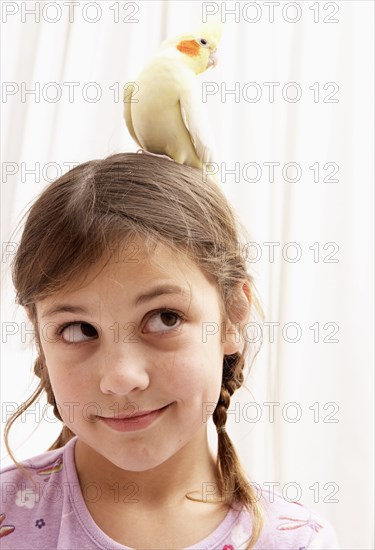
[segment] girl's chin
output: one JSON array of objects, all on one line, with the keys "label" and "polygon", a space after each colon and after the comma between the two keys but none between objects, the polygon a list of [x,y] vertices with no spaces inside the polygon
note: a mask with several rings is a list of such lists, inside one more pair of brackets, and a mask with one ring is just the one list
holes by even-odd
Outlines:
[{"label": "girl's chin", "polygon": [[118,460],[114,460],[113,457],[108,460],[117,467],[125,471],[139,473],[148,471],[156,468],[168,460],[171,456],[163,456],[156,458],[155,456],[147,458],[146,459],[144,455],[132,453],[131,457],[127,456],[126,460],[122,460],[120,456]]}]

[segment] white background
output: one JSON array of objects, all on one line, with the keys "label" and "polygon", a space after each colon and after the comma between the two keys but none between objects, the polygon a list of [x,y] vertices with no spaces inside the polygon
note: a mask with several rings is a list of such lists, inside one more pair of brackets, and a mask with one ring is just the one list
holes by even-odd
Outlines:
[{"label": "white background", "polygon": [[[243,389],[233,396],[228,429],[250,478],[258,482],[277,482],[276,490],[294,500],[293,487],[300,487],[299,500],[331,520],[343,549],[373,549],[373,286],[373,67],[373,33],[374,5],[372,1],[282,2],[275,6],[273,23],[266,2],[213,3],[174,1],[110,2],[79,2],[69,23],[69,2],[39,2],[40,16],[27,13],[36,2],[2,2],[2,240],[3,244],[2,375],[2,427],[13,406],[25,400],[37,385],[31,371],[35,355],[24,312],[15,306],[9,271],[16,225],[32,201],[49,182],[68,170],[71,164],[136,149],[122,119],[121,86],[133,80],[164,38],[195,29],[205,10],[220,10],[226,25],[219,49],[219,66],[199,76],[199,86],[209,85],[218,92],[206,98],[205,108],[216,140],[217,161],[228,169],[240,168],[240,178],[223,170],[218,174],[223,189],[263,253],[258,262],[249,263],[261,296],[267,322],[279,322],[272,340],[269,328],[264,326],[264,342],[247,385],[251,393]],[[10,440],[19,461],[48,449],[60,431],[61,424],[52,420],[52,409],[33,434],[46,404],[44,399],[19,421]],[[261,417],[252,423],[256,410],[245,407],[250,401],[257,401]],[[245,170],[248,163],[257,163],[262,173],[256,182],[254,169]],[[297,333],[286,324],[295,323],[302,333],[298,342],[289,342]],[[260,100],[251,102],[256,90],[246,85],[256,82],[261,92]],[[303,255],[294,263],[295,248],[283,246],[294,241]],[[277,402],[273,423],[265,402]],[[273,180],[264,163],[278,162]],[[274,261],[270,261],[268,243],[277,242]],[[21,93],[39,84],[40,96]],[[294,103],[295,89],[287,85],[296,82],[302,94]],[[94,81],[102,96],[94,102],[95,89],[86,85]],[[265,82],[276,82],[274,101]],[[297,403],[302,418],[292,423],[296,410],[290,403]],[[287,163],[297,163],[300,178],[292,167],[282,172]],[[77,82],[70,102],[68,82]],[[313,165],[319,166],[319,181],[314,181]],[[2,466],[12,463],[4,451]],[[329,179],[332,163],[339,171]],[[53,101],[57,90],[61,89],[61,99]],[[339,331],[330,337],[335,324]]]}]

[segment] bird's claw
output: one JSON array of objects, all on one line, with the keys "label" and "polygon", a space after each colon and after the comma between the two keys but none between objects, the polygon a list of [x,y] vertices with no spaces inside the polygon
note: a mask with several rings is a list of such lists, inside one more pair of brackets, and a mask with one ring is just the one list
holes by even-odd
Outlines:
[{"label": "bird's claw", "polygon": [[144,149],[139,149],[135,152],[137,153],[141,153],[150,155],[159,157],[168,159],[169,160],[173,160],[172,158],[166,155],[159,154],[153,153],[150,152]]}]

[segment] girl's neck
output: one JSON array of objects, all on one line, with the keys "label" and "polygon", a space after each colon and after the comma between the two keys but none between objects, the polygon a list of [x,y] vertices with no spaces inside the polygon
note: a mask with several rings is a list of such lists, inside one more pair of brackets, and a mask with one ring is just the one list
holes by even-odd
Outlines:
[{"label": "girl's neck", "polygon": [[74,459],[82,493],[85,500],[87,492],[84,488],[90,483],[94,483],[96,487],[100,487],[102,498],[109,506],[111,502],[124,502],[124,506],[128,506],[128,502],[134,502],[139,509],[153,509],[166,510],[177,505],[186,504],[186,493],[194,492],[193,497],[208,501],[218,497],[216,479],[216,461],[208,445],[206,427],[204,425],[194,438],[177,453],[156,467],[146,471],[136,472],[123,470],[112,463],[83,442],[78,438],[75,446]]}]

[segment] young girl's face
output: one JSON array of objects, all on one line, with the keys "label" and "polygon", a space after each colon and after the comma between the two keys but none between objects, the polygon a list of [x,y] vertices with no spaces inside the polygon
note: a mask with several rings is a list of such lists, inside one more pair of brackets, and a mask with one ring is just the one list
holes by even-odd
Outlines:
[{"label": "young girl's face", "polygon": [[[133,471],[147,470],[167,460],[195,438],[202,437],[220,395],[223,355],[237,351],[236,345],[227,339],[222,331],[219,295],[216,288],[195,264],[183,256],[177,256],[160,244],[156,249],[151,262],[144,248],[140,243],[135,262],[129,262],[129,253],[114,257],[99,275],[85,287],[78,290],[62,292],[37,303],[37,311],[41,342],[55,399],[64,423],[88,446],[122,469]],[[127,416],[144,411],[154,411],[165,407],[152,421],[141,419],[126,422],[126,431],[120,431],[107,424],[101,417]]]}]

